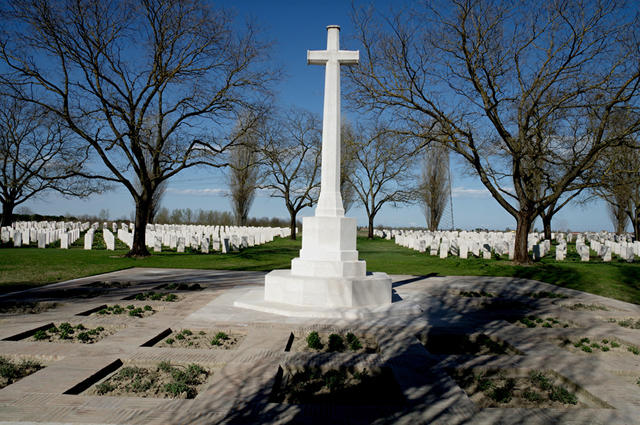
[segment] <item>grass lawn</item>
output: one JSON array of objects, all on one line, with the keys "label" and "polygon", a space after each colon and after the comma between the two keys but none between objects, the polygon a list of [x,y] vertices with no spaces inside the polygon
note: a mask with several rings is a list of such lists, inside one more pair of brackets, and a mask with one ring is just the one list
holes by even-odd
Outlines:
[{"label": "grass lawn", "polygon": [[[211,254],[163,252],[144,259],[124,258],[125,250],[108,251],[104,250],[86,251],[78,247],[66,250],[52,248],[40,249],[29,247],[0,249],[0,293],[4,293],[55,282],[133,267],[149,267],[268,271],[279,268],[290,268],[290,260],[298,254],[302,242],[276,238],[275,242],[246,249],[239,253],[221,254]],[[640,304],[640,263],[629,264],[618,261],[607,263],[594,260],[588,263],[581,263],[573,245],[569,246],[567,261],[557,263],[554,259],[554,250],[540,262],[531,266],[515,266],[505,258],[488,260],[470,258],[466,260],[450,257],[444,260],[398,246],[394,242],[381,239],[368,240],[360,236],[357,243],[361,259],[367,260],[367,271],[382,271],[392,274],[423,275],[455,275],[510,276],[533,279],[634,303]]]}]

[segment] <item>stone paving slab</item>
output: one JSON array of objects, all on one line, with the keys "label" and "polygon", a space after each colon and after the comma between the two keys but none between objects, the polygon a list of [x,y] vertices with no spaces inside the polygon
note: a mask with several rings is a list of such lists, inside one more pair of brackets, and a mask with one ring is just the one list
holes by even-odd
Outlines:
[{"label": "stone paving slab", "polygon": [[[78,279],[23,292],[0,296],[0,300],[56,301],[63,304],[40,314],[0,314],[0,356],[40,360],[48,366],[0,391],[0,424],[51,423],[117,424],[306,423],[579,424],[630,424],[640,422],[640,357],[631,353],[575,353],[558,346],[562,338],[614,339],[624,344],[640,346],[640,330],[624,328],[608,320],[640,317],[640,306],[526,279],[491,277],[447,277],[393,276],[394,304],[371,314],[331,318],[287,317],[239,308],[233,303],[247,294],[261,292],[265,273],[259,272],[136,268]],[[346,366],[390,368],[405,400],[400,406],[301,405],[273,403],[269,398],[279,369],[313,366],[328,368]],[[546,370],[560,375],[596,407],[558,409],[478,408],[446,371],[457,368],[477,370]],[[164,360],[177,364],[198,363],[214,371],[194,400],[101,396],[63,393],[117,360],[125,365],[154,365]],[[467,355],[430,353],[415,336],[433,331],[486,335],[514,346],[522,355]],[[291,335],[301,338],[313,330],[320,332],[361,333],[375,337],[378,347],[377,353],[322,353],[285,351]],[[47,324],[63,322],[118,326],[118,331],[94,344],[40,342],[26,340],[12,341],[5,339]],[[232,350],[176,348],[142,345],[167,330],[223,330],[246,335]],[[81,316],[77,314],[105,304],[151,305],[157,313],[145,318]],[[171,283],[200,283],[202,291],[160,291],[176,293],[180,300],[173,302],[124,300],[131,295]],[[551,317],[573,324],[571,328],[521,328],[505,319],[528,315]],[[104,292],[90,298],[74,297],[89,288],[108,286],[110,282],[124,282],[121,288],[98,288]],[[495,297],[471,298],[460,296],[461,291],[487,291]],[[566,298],[531,298],[532,293],[545,291],[562,295]],[[604,306],[607,310],[584,310],[567,308],[576,304]],[[64,299],[55,298],[69,289],[72,296]]]}]

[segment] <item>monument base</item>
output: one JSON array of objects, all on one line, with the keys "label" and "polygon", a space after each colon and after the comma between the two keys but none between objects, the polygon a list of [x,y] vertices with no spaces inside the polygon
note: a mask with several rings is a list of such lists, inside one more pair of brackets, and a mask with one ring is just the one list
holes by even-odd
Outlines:
[{"label": "monument base", "polygon": [[289,304],[300,306],[345,307],[356,307],[391,304],[392,295],[391,278],[385,273],[374,273],[359,277],[323,277],[301,276],[292,274],[291,270],[274,270],[266,275],[265,282],[264,301]]}]

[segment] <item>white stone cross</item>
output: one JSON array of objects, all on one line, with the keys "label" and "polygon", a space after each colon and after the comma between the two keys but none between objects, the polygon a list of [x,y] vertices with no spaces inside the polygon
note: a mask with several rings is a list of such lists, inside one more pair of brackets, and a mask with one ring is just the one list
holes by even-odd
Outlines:
[{"label": "white stone cross", "polygon": [[339,34],[340,26],[330,24],[327,28],[327,50],[307,52],[307,63],[314,65],[326,65],[325,74],[324,106],[323,113],[321,178],[321,187],[318,205],[315,212],[315,216],[327,216],[340,217],[345,215],[340,192],[340,132],[341,128],[340,111],[340,64],[351,65],[359,63],[359,51],[348,51],[339,49]]}]

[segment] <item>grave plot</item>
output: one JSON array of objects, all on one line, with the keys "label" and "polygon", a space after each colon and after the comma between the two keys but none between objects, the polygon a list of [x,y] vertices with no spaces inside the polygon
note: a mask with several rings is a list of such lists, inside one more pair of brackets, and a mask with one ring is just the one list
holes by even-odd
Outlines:
[{"label": "grave plot", "polygon": [[566,295],[547,291],[540,291],[538,292],[531,292],[527,294],[528,297],[536,299],[559,299],[568,298]]},{"label": "grave plot", "polygon": [[5,339],[11,341],[25,340],[43,342],[78,343],[92,344],[116,332],[118,328],[112,327],[102,327],[104,326],[90,327],[86,326],[80,323],[74,325],[68,322],[64,322],[59,324],[50,323],[10,337]]},{"label": "grave plot", "polygon": [[213,371],[197,364],[174,364],[164,360],[154,365],[123,364],[118,360],[115,371],[109,373],[105,376],[99,372],[88,382],[83,385],[89,388],[82,393],[88,395],[138,397],[163,398],[174,398],[191,399],[196,397],[198,393],[204,386],[209,378],[213,375]]},{"label": "grave plot", "polygon": [[0,389],[12,384],[29,375],[38,371],[46,366],[38,361],[27,359],[13,360],[6,357],[0,356]]},{"label": "grave plot", "polygon": [[199,291],[205,288],[198,283],[168,283],[166,284],[162,284],[153,288],[155,290],[168,290],[189,291]]},{"label": "grave plot", "polygon": [[610,353],[627,354],[640,355],[640,349],[638,346],[617,340],[606,338],[600,339],[598,340],[587,337],[571,339],[567,338],[560,339],[558,345],[561,347],[575,353],[591,354],[592,353]]},{"label": "grave plot", "polygon": [[379,352],[377,341],[373,336],[360,333],[346,332],[337,333],[312,331],[306,334],[298,333],[292,333],[286,346],[285,351],[301,352],[342,352],[375,353]]},{"label": "grave plot", "polygon": [[0,314],[14,315],[27,314],[38,314],[62,306],[62,303],[52,302],[35,302],[13,301],[2,301],[0,304]]},{"label": "grave plot", "polygon": [[175,302],[179,301],[184,298],[172,293],[166,293],[168,292],[161,293],[152,291],[148,291],[127,296],[122,300],[150,301],[154,301]]},{"label": "grave plot", "polygon": [[611,323],[616,323],[620,326],[625,328],[634,329],[640,329],[640,319],[636,318],[629,318],[621,319],[611,318],[607,321]]},{"label": "grave plot", "polygon": [[571,322],[562,321],[554,317],[545,317],[544,319],[533,315],[529,315],[527,316],[523,316],[516,319],[516,318],[509,319],[508,321],[514,325],[523,328],[535,328],[539,327],[544,328],[563,328],[578,327]]},{"label": "grave plot", "polygon": [[459,291],[457,294],[462,297],[475,298],[491,298],[496,296],[496,294],[488,292],[482,290],[480,291]]},{"label": "grave plot", "polygon": [[508,343],[497,338],[488,336],[485,334],[468,334],[457,332],[451,332],[436,330],[431,332],[415,335],[430,353],[436,354],[453,355],[521,355],[524,354]]},{"label": "grave plot", "polygon": [[175,331],[167,329],[152,340],[144,344],[144,346],[151,346],[181,348],[206,349],[220,349],[231,350],[236,349],[245,337],[245,333],[217,330],[206,330],[200,329],[196,330],[184,329]]},{"label": "grave plot", "polygon": [[606,306],[599,304],[591,304],[577,303],[572,304],[562,304],[562,307],[566,308],[573,311],[609,311],[610,309]]},{"label": "grave plot", "polygon": [[86,284],[81,286],[93,288],[118,289],[124,289],[136,284],[136,282],[124,281],[97,281]]},{"label": "grave plot", "polygon": [[112,305],[105,305],[97,307],[79,314],[80,315],[85,315],[97,317],[124,316],[138,318],[144,318],[152,315],[157,311],[149,305],[139,305],[129,304],[125,306],[122,306],[118,304]]},{"label": "grave plot", "polygon": [[359,405],[377,406],[382,405],[401,406],[405,400],[401,390],[394,377],[390,368],[381,367],[361,368],[351,366],[325,369],[319,367],[305,366],[297,368],[281,366],[278,370],[269,401],[275,403],[300,404]]},{"label": "grave plot", "polygon": [[455,369],[448,371],[450,375],[476,405],[481,408],[545,408],[562,409],[595,407],[604,408],[611,408],[607,404],[582,389],[564,377],[552,371],[530,371],[506,369],[502,370],[480,371],[472,369]]}]

